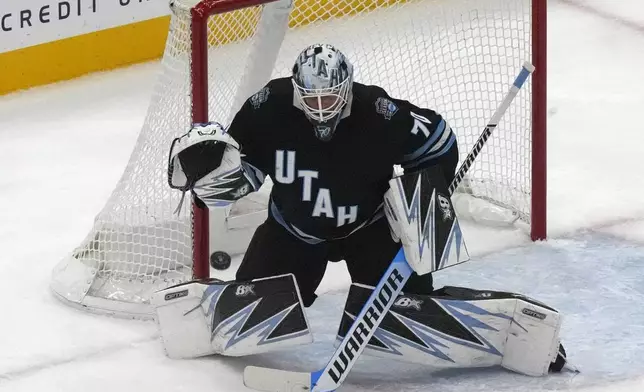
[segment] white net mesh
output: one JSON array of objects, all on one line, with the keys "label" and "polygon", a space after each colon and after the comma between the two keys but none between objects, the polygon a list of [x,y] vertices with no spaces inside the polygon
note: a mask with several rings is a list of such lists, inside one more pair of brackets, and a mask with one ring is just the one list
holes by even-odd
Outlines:
[{"label": "white net mesh", "polygon": [[[468,153],[501,100],[524,61],[531,59],[531,0],[339,0],[335,1],[297,0],[288,18],[288,29],[282,42],[279,16],[258,6],[208,17],[208,61],[209,118],[227,123],[243,101],[272,77],[287,76],[299,51],[314,42],[331,43],[344,52],[354,64],[356,81],[383,86],[393,97],[406,99],[418,105],[432,108],[443,114],[457,134],[462,158]],[[93,279],[80,290],[90,296],[129,303],[145,303],[153,290],[189,278],[191,273],[191,241],[190,206],[186,203],[178,214],[173,214],[181,195],[168,187],[166,175],[167,155],[171,139],[189,129],[191,118],[190,48],[191,42],[189,5],[175,1],[169,34],[160,74],[145,124],[123,176],[87,238],[57,270],[57,275],[69,268],[69,261],[79,262],[88,268]],[[531,84],[529,80],[470,171],[465,191],[508,208],[527,222],[530,218]],[[72,299],[55,284],[55,292]],[[67,285],[70,278],[54,279]],[[281,8],[280,3],[265,7]]]}]

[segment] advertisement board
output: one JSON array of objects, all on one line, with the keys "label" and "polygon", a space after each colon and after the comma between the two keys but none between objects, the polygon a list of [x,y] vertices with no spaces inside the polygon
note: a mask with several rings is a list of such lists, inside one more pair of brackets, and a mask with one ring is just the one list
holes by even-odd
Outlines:
[{"label": "advertisement board", "polygon": [[28,47],[71,37],[138,22],[170,14],[169,5],[169,0],[1,0],[0,5],[0,53]]}]

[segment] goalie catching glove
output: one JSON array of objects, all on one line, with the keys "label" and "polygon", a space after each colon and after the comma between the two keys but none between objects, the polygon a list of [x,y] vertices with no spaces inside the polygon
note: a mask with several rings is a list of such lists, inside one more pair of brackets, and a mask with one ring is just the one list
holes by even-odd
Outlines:
[{"label": "goalie catching glove", "polygon": [[184,192],[191,191],[209,207],[217,207],[226,206],[250,193],[258,189],[261,184],[256,184],[247,174],[242,165],[240,150],[239,144],[227,133],[223,126],[215,122],[197,124],[187,133],[173,140],[170,150],[168,166],[168,179],[170,187]]}]

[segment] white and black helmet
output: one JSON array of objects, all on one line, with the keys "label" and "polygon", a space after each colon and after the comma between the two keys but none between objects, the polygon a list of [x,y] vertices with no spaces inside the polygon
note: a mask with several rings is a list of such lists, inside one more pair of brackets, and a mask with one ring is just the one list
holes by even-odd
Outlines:
[{"label": "white and black helmet", "polygon": [[324,141],[330,140],[346,106],[351,98],[351,92],[353,81],[353,67],[344,54],[331,45],[327,44],[314,44],[303,50],[299,55],[293,68],[292,80],[294,88],[296,106],[300,107],[312,123],[317,137]]}]

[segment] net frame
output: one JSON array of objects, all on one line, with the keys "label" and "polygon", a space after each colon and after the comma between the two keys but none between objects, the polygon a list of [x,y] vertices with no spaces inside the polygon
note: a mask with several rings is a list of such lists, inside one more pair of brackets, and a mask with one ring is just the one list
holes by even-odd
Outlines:
[{"label": "net frame", "polygon": [[[531,101],[531,164],[530,236],[534,241],[546,238],[546,77],[547,73],[546,0],[531,0],[531,33],[532,61],[536,68],[532,76]],[[280,0],[181,0],[181,7],[190,14],[189,87],[190,118],[193,124],[210,120],[209,67],[209,17],[252,7],[275,3]],[[96,266],[89,268],[74,262],[75,255],[64,261],[56,270],[52,287],[58,296],[73,305],[79,305],[87,310],[116,315],[139,318],[152,318],[152,312],[146,302],[130,304],[91,296],[87,294],[92,281],[96,275]],[[205,279],[210,276],[210,245],[213,235],[223,232],[213,233],[213,221],[226,221],[229,228],[234,225],[226,212],[213,218],[213,211],[209,211],[196,200],[192,200],[190,208],[191,250],[192,256],[191,275],[183,278]],[[102,229],[94,229],[76,254],[99,252],[99,245],[92,245],[101,241]],[[262,220],[263,214],[256,214],[238,226],[252,227]],[[167,285],[179,282],[175,276],[161,283]],[[135,286],[142,282],[135,279],[126,284]],[[136,152],[130,160],[130,166],[136,157]],[[117,226],[109,230],[119,230]],[[132,235],[138,235],[135,229]]]}]

